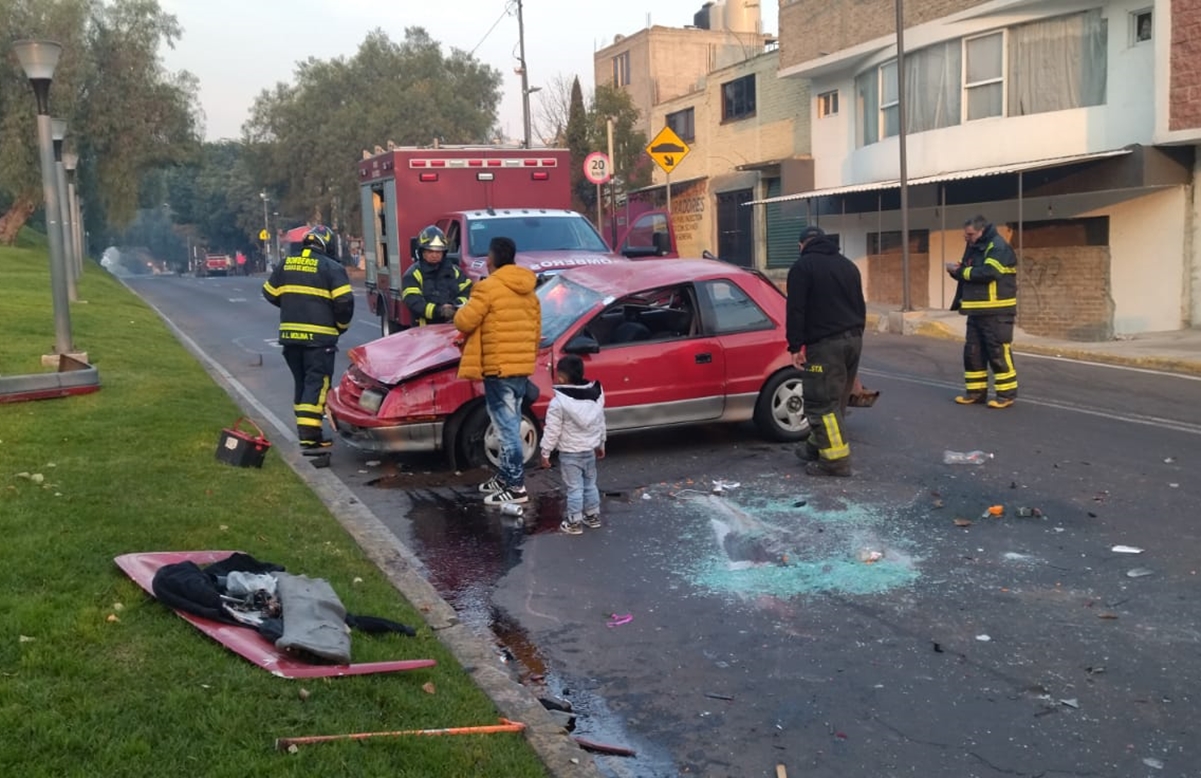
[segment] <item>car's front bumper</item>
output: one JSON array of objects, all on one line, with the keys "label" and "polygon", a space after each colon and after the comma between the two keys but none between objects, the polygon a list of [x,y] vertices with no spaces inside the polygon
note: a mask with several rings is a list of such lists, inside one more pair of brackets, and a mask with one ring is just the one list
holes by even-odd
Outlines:
[{"label": "car's front bumper", "polygon": [[444,421],[421,422],[394,424],[380,424],[378,419],[358,409],[345,408],[336,390],[330,394],[326,409],[326,415],[337,435],[349,445],[364,452],[379,453],[420,453],[441,451],[443,446]]}]

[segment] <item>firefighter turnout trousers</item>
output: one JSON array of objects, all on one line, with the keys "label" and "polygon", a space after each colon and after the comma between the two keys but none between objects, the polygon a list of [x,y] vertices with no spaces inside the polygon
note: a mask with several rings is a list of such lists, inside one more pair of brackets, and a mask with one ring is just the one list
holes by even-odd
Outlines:
[{"label": "firefighter turnout trousers", "polygon": [[294,383],[294,411],[301,448],[314,448],[329,445],[323,434],[323,420],[326,400],[334,369],[336,350],[334,346],[319,346],[313,347],[289,345],[283,347],[284,358],[293,375]]},{"label": "firefighter turnout trousers", "polygon": [[995,393],[998,399],[1014,399],[1017,395],[1017,375],[1011,351],[1015,320],[1014,314],[992,314],[968,315],[966,325],[966,336],[963,357],[966,395],[973,398],[987,397],[989,373],[992,370]]},{"label": "firefighter turnout trousers", "polygon": [[852,330],[806,345],[806,360],[803,377],[805,415],[810,425],[810,444],[816,448],[821,459],[828,462],[849,458],[850,450],[843,433],[845,403],[857,374],[862,348],[862,332]]}]

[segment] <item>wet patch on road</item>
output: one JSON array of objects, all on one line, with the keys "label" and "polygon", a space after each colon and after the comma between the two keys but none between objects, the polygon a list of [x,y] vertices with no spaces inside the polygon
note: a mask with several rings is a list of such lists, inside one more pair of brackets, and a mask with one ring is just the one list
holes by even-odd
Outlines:
[{"label": "wet patch on road", "polygon": [[918,559],[914,554],[914,544],[899,533],[894,509],[841,496],[774,497],[770,484],[757,484],[746,490],[758,496],[741,497],[741,490],[719,496],[686,489],[674,493],[673,511],[686,521],[680,538],[694,553],[677,557],[673,565],[697,594],[752,598],[767,596],[786,599],[824,593],[858,595],[877,594],[912,585],[919,577]]}]

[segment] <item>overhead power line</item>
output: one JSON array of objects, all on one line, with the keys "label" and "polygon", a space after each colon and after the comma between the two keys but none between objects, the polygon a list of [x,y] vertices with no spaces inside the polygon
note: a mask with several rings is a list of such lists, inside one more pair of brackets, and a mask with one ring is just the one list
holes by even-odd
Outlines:
[{"label": "overhead power line", "polygon": [[511,14],[513,7],[514,0],[508,0],[502,13],[481,39],[471,51],[469,56],[474,56],[475,52],[479,49],[500,23],[507,16]]}]

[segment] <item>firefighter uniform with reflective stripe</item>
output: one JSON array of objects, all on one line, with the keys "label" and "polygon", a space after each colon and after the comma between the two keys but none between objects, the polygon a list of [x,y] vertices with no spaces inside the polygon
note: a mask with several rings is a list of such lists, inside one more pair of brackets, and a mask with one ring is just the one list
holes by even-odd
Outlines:
[{"label": "firefighter uniform with reflective stripe", "polygon": [[811,449],[818,460],[814,474],[849,475],[850,447],[844,435],[844,407],[858,371],[866,313],[860,273],[855,264],[840,253],[836,244],[818,228],[808,227],[800,234],[803,245],[799,258],[790,269],[787,280],[786,334],[789,352],[795,355],[804,347],[805,357],[803,378],[804,411],[810,427],[809,441],[803,446]]},{"label": "firefighter uniform with reflective stripe", "polygon": [[294,379],[294,411],[302,449],[329,445],[324,438],[322,424],[327,393],[330,387],[338,338],[351,325],[354,309],[353,293],[346,271],[340,263],[311,248],[306,248],[298,255],[287,258],[276,266],[262,290],[265,299],[280,309],[279,341]]},{"label": "firefighter uniform with reflective stripe", "polygon": [[976,241],[967,246],[960,264],[949,274],[959,282],[951,308],[967,316],[965,345],[963,358],[966,396],[961,400],[982,402],[987,398],[989,373],[991,368],[996,396],[999,401],[1012,401],[1017,395],[1017,375],[1011,351],[1017,304],[1017,277],[1016,256],[1011,247],[990,223]]},{"label": "firefighter uniform with reflective stripe", "polygon": [[402,299],[412,314],[413,320],[418,326],[453,321],[453,315],[445,318],[440,309],[449,303],[457,308],[464,306],[470,295],[472,282],[452,260],[445,258],[435,265],[423,259],[414,264],[404,276],[402,282]]}]

